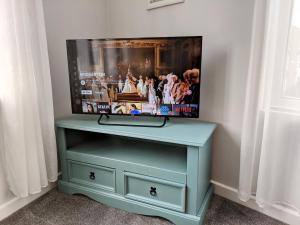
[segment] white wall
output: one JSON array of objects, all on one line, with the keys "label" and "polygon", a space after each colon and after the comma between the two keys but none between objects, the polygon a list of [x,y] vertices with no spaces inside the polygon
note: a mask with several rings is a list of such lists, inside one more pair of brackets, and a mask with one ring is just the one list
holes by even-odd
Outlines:
[{"label": "white wall", "polygon": [[79,0],[75,1],[69,0],[44,0],[45,15],[52,80],[55,116],[57,118],[71,114],[68,73],[65,40],[73,38],[133,37],[160,36],[204,35],[203,48],[203,64],[200,115],[201,119],[220,123],[214,139],[213,153],[213,179],[218,182],[236,188],[238,184],[241,128],[244,104],[246,80],[249,57],[252,17],[254,0],[241,1],[237,0],[188,0],[184,3],[148,11],[147,6],[147,0]]},{"label": "white wall", "polygon": [[106,0],[44,0],[44,5],[46,28],[49,54],[50,66],[52,79],[53,93],[54,109],[56,118],[65,116],[71,114],[71,106],[68,73],[68,67],[66,51],[66,39],[97,38],[106,37],[107,31],[107,24],[106,17],[107,19]]},{"label": "white wall", "polygon": [[[213,152],[213,179],[218,182],[236,188],[238,184],[240,148],[241,129],[245,92],[250,43],[252,15],[254,0],[241,1],[237,0],[186,0],[185,4],[180,4],[148,11],[146,10],[147,0],[44,0],[45,18],[50,62],[53,90],[54,109],[56,118],[71,114],[69,86],[67,62],[65,40],[75,38],[131,37],[160,36],[204,35],[203,48],[203,64],[201,96],[201,119],[220,123],[214,141]],[[8,189],[0,168],[0,205],[13,198]]]},{"label": "white wall", "polygon": [[[44,0],[45,17],[52,79],[55,116],[57,118],[71,114],[69,86],[65,40],[75,38],[131,37],[160,36],[204,35],[203,48],[203,64],[201,96],[201,109],[200,113],[201,119],[218,122],[219,126],[215,137],[213,149],[213,179],[223,184],[233,187],[237,187],[238,183],[241,128],[249,54],[251,30],[252,13],[254,0],[241,1],[237,0],[212,0],[208,1],[202,0],[186,0],[185,4],[180,4],[148,11],[146,10],[147,0]],[[0,204],[12,198],[0,170]]]},{"label": "white wall", "polygon": [[203,62],[200,115],[201,119],[211,121],[218,122],[219,124],[214,141],[213,152],[213,179],[218,182],[235,188],[238,186],[240,151],[241,129],[242,119],[244,104],[247,70],[249,61],[252,18],[254,4],[254,0],[243,1],[239,0],[188,0],[183,4],[179,4],[149,11],[146,10],[147,4],[147,0],[109,0],[109,22],[108,31],[112,37],[137,37],[160,36],[204,35],[203,50]]}]

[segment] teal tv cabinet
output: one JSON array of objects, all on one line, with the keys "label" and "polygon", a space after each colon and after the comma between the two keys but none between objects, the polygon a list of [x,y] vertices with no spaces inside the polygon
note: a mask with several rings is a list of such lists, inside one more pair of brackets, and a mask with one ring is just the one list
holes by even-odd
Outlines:
[{"label": "teal tv cabinet", "polygon": [[[108,126],[99,126],[97,122],[98,116],[82,115],[76,115],[65,119],[61,119],[56,122],[58,144],[62,173],[62,178],[58,183],[59,190],[69,194],[83,194],[95,200],[110,206],[135,213],[166,218],[177,225],[199,225],[203,223],[204,217],[214,189],[210,183],[211,146],[212,138],[216,125],[212,123],[201,122],[197,120],[172,118],[164,128],[157,128]],[[124,117],[114,117],[114,121],[124,119]]]}]

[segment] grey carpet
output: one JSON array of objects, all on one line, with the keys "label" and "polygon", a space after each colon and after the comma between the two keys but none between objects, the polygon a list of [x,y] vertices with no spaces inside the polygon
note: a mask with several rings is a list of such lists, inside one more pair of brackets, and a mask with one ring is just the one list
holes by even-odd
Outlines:
[{"label": "grey carpet", "polygon": [[[0,223],[0,225],[173,225],[169,221],[159,218],[138,215],[126,212],[122,210],[112,208],[94,201],[86,197],[77,195],[73,196],[67,195],[54,190],[17,212]],[[282,225],[284,224],[271,218],[252,210],[222,198],[218,196],[214,196],[210,207],[207,213],[205,221],[205,225]]]}]

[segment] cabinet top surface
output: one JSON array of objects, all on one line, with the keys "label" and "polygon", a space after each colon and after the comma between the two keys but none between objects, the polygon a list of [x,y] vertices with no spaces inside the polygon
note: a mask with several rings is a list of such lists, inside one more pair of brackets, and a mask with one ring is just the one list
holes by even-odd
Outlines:
[{"label": "cabinet top surface", "polygon": [[[71,129],[102,133],[144,139],[184,145],[197,146],[202,147],[212,135],[216,127],[216,123],[203,122],[193,119],[171,118],[163,128],[138,127],[122,126],[112,126],[98,125],[97,121],[99,116],[97,115],[74,115],[69,117],[57,120],[56,125],[57,127]],[[113,116],[106,122],[119,123],[125,123],[129,120],[135,123],[152,124],[156,120],[161,120],[161,118],[134,117],[134,119],[124,116]]]}]

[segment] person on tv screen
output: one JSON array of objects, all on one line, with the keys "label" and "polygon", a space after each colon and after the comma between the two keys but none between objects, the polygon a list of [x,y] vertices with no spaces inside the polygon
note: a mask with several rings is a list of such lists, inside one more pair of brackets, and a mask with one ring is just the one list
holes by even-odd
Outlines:
[{"label": "person on tv screen", "polygon": [[145,80],[142,91],[142,96],[144,97],[148,97],[148,90],[149,86],[148,88],[149,84],[149,80],[147,75],[145,78]]},{"label": "person on tv screen", "polygon": [[195,68],[191,70],[187,70],[184,74],[184,76],[185,82],[189,84],[189,89],[187,92],[187,93],[184,98],[184,103],[187,104],[199,104],[199,97],[200,89],[199,85],[200,75],[200,70]]},{"label": "person on tv screen", "polygon": [[93,104],[87,103],[87,112],[90,113],[94,113],[94,109],[92,105]]},{"label": "person on tv screen", "polygon": [[191,104],[199,104],[199,100],[200,96],[199,97],[200,89],[199,82],[200,70],[198,69],[192,69],[192,71],[190,75],[190,79],[191,85],[190,89],[192,93],[191,96]]},{"label": "person on tv screen", "polygon": [[117,114],[126,114],[126,109],[125,105],[121,104],[117,105],[112,109],[114,109],[113,112]]},{"label": "person on tv screen", "polygon": [[158,80],[159,80],[158,86],[157,89],[157,94],[159,101],[159,103],[162,103],[163,98],[163,94],[164,86],[167,82],[166,77],[165,75],[160,75]]},{"label": "person on tv screen", "polygon": [[143,89],[144,83],[143,82],[142,75],[140,75],[139,78],[137,86],[137,91],[140,96],[142,96]]},{"label": "person on tv screen", "polygon": [[131,104],[130,107],[130,113],[134,115],[139,115],[140,113],[140,111],[138,110],[136,105],[135,104]]},{"label": "person on tv screen", "polygon": [[154,80],[152,79],[151,78],[149,82],[148,93],[148,102],[151,104],[156,104],[157,100],[156,96],[156,92],[154,86]]},{"label": "person on tv screen", "polygon": [[122,93],[123,83],[121,76],[122,75],[119,75],[118,86],[118,93]]},{"label": "person on tv screen", "polygon": [[184,104],[184,99],[187,94],[189,90],[189,85],[183,82],[181,84],[180,82],[176,90],[175,97],[175,103],[178,104]]}]

